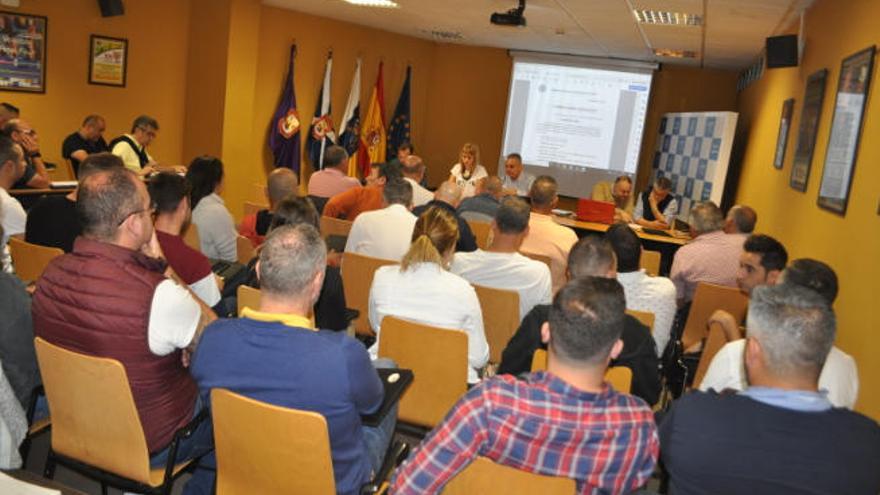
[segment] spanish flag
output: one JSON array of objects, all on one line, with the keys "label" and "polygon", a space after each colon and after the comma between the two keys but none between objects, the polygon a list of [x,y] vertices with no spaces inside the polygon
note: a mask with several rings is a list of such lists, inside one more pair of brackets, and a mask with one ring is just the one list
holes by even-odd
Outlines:
[{"label": "spanish flag", "polygon": [[370,163],[385,162],[386,146],[386,136],[383,111],[384,101],[383,77],[382,75],[383,65],[380,61],[376,84],[372,93],[361,131],[358,158],[359,168],[363,178],[370,174]]}]

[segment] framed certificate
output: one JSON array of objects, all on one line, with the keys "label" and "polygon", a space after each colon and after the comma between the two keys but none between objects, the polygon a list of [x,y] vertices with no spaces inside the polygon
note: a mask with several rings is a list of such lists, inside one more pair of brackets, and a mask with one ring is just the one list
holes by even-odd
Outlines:
[{"label": "framed certificate", "polygon": [[807,81],[799,126],[797,142],[790,178],[790,186],[794,189],[802,192],[806,191],[809,177],[817,133],[820,120],[828,72],[826,68],[810,74]]},{"label": "framed certificate", "polygon": [[88,83],[92,84],[125,87],[126,83],[127,57],[127,51],[128,43],[127,39],[95,35],[91,35],[90,40],[89,75]]},{"label": "framed certificate", "polygon": [[776,150],[773,164],[774,168],[779,169],[783,168],[785,154],[795,100],[792,98],[784,101],[782,109],[779,129],[778,133]]}]

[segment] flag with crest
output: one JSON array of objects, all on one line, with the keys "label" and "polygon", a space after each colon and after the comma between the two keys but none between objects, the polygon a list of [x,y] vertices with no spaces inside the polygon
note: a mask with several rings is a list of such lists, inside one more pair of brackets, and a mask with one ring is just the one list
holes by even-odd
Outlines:
[{"label": "flag with crest", "polygon": [[308,156],[314,170],[319,170],[323,168],[323,156],[327,147],[335,144],[336,136],[331,117],[331,106],[330,97],[331,87],[332,51],[328,56],[325,67],[324,79],[318,97],[315,111],[308,134],[307,143]]},{"label": "flag with crest", "polygon": [[298,174],[300,167],[300,121],[297,109],[294,85],[294,61],[296,54],[296,45],[291,45],[288,72],[282,91],[281,99],[272,118],[268,143],[273,154],[275,167],[283,167],[290,168]]},{"label": "flag with crest", "polygon": [[358,162],[360,171],[363,177],[369,176],[370,164],[385,162],[386,138],[383,110],[384,106],[383,67],[384,63],[380,62],[377,78],[363,123],[360,136],[360,147],[358,153]]}]

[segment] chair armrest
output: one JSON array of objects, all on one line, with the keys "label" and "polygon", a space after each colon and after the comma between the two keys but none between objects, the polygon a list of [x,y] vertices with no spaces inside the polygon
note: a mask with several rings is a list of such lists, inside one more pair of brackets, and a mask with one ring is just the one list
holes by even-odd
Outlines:
[{"label": "chair armrest", "polygon": [[378,493],[394,468],[401,464],[407,458],[409,451],[409,446],[406,442],[400,441],[394,441],[386,454],[383,463],[378,473],[376,473],[371,481],[361,487],[360,495],[372,495]]}]

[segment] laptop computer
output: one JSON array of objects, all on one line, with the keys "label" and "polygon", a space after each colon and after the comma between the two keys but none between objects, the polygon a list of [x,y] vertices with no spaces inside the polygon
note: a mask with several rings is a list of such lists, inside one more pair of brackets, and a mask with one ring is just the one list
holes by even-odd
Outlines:
[{"label": "laptop computer", "polygon": [[598,201],[590,199],[578,199],[576,218],[581,221],[608,224],[614,223],[615,206],[613,203]]}]

